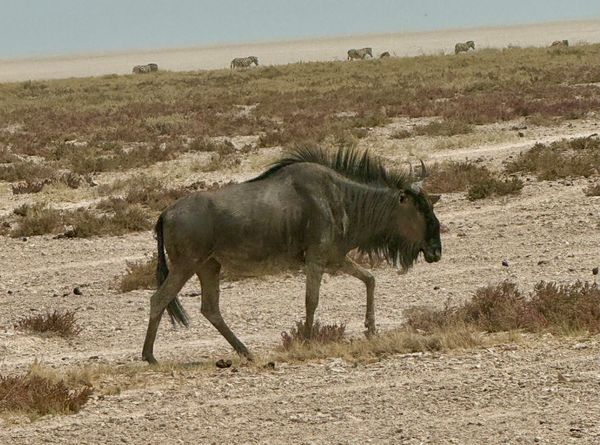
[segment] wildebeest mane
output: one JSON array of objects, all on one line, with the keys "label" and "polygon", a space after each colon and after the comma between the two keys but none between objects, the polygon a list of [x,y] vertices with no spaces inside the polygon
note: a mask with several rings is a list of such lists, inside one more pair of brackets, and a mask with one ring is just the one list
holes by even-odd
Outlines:
[{"label": "wildebeest mane", "polygon": [[[371,186],[368,190],[360,187],[354,189],[352,211],[360,222],[358,224],[372,227],[379,226],[390,220],[393,209],[398,201],[398,193],[402,190],[413,198],[418,206],[424,198],[410,188],[411,178],[400,172],[386,169],[379,157],[369,154],[368,151],[354,148],[340,148],[332,151],[313,146],[298,146],[274,163],[263,173],[249,182],[259,181],[269,177],[288,166],[299,163],[315,163],[329,168],[355,182]],[[383,231],[377,236],[364,240],[357,246],[359,251],[373,258],[384,259],[393,265],[408,269],[419,256],[420,245],[389,231]]]},{"label": "wildebeest mane", "polygon": [[283,168],[292,164],[306,162],[311,162],[325,166],[352,180],[365,184],[375,185],[400,190],[406,189],[410,183],[410,178],[401,172],[387,169],[380,158],[371,154],[366,150],[362,150],[355,148],[339,148],[335,150],[328,150],[315,146],[300,146],[291,150],[282,158],[276,161],[263,173],[249,182],[257,181],[267,178]]}]

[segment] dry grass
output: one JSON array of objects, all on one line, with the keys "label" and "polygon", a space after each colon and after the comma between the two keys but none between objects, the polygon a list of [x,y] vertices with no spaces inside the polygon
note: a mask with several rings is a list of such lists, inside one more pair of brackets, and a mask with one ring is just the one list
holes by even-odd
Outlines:
[{"label": "dry grass", "polygon": [[451,306],[447,303],[443,309],[437,310],[425,307],[412,308],[406,313],[408,326],[427,332],[435,332],[461,325],[467,326],[477,331],[498,332],[522,329],[531,332],[539,332],[548,331],[561,334],[586,331],[592,333],[600,333],[600,290],[596,284],[585,283],[578,281],[572,284],[561,285],[549,282],[541,282],[536,285],[533,292],[527,297],[520,291],[515,283],[506,282],[478,289],[472,299],[458,306]]},{"label": "dry grass", "polygon": [[478,289],[470,300],[456,306],[451,306],[448,301],[443,309],[435,309],[428,307],[416,307],[405,311],[406,321],[401,328],[366,338],[347,339],[338,334],[339,325],[332,325],[322,332],[326,341],[307,341],[301,336],[303,324],[298,323],[291,333],[282,334],[283,345],[275,355],[275,359],[299,361],[332,357],[339,357],[349,360],[363,360],[393,354],[470,348],[518,339],[518,331],[539,332],[550,332],[561,335],[580,334],[584,332],[595,334],[600,333],[600,290],[597,285],[578,281],[572,284],[559,285],[555,283],[541,282],[536,285],[533,292],[527,297],[519,290],[516,284],[507,282]]},{"label": "dry grass", "polygon": [[508,173],[523,172],[534,174],[540,180],[553,180],[562,178],[583,176],[587,177],[596,174],[600,171],[600,138],[596,137],[577,138],[570,140],[565,139],[549,144],[536,144],[529,150],[521,154],[515,159],[505,164],[505,169]]},{"label": "dry grass", "polygon": [[51,313],[29,315],[18,320],[15,324],[15,328],[32,332],[63,337],[71,337],[80,333],[81,329],[77,324],[77,322],[74,311],[60,311],[56,310]]},{"label": "dry grass", "polygon": [[148,211],[139,205],[131,205],[121,201],[114,201],[111,205],[108,213],[100,213],[96,210],[84,208],[73,210],[61,210],[48,207],[45,203],[25,204],[13,211],[18,217],[17,226],[10,231],[10,236],[15,237],[33,236],[47,234],[62,234],[66,237],[75,238],[85,238],[93,236],[114,236],[121,235],[131,232],[149,230],[152,226],[151,216]]},{"label": "dry grass", "polygon": [[[0,88],[0,121],[19,130],[0,133],[0,147],[4,147],[0,157],[10,162],[0,167],[0,179],[15,181],[36,177],[41,181],[49,175],[43,169],[67,168],[75,173],[85,173],[136,168],[171,159],[190,149],[207,150],[203,141],[214,136],[261,135],[261,144],[265,146],[294,144],[309,140],[319,142],[332,135],[350,134],[359,138],[371,127],[387,124],[392,117],[442,117],[442,122],[421,129],[428,134],[453,134],[467,132],[472,125],[532,116],[538,119],[575,118],[600,110],[600,90],[589,84],[600,81],[600,53],[597,45],[582,45],[559,53],[534,48],[478,51],[467,58],[448,56],[423,56],[353,64],[339,62],[295,64],[236,72],[228,70],[182,73],[161,72],[152,77],[118,76],[2,84]],[[42,162],[19,159],[17,155],[36,155]],[[186,144],[190,139],[199,143]]]},{"label": "dry grass", "polygon": [[335,342],[339,342],[344,338],[345,330],[345,324],[322,324],[318,321],[313,323],[312,332],[310,339],[305,338],[305,325],[303,321],[298,321],[295,326],[291,329],[289,333],[286,331],[281,333],[282,341],[282,345],[285,350],[293,349],[297,343],[305,343],[309,341],[312,343],[318,343],[322,344]]},{"label": "dry grass", "polygon": [[94,391],[88,382],[83,383],[72,378],[59,376],[53,372],[47,371],[38,364],[34,363],[27,374],[14,376],[0,376],[0,414],[25,415],[32,419],[46,415],[78,413]]},{"label": "dry grass", "polygon": [[118,278],[118,287],[121,292],[127,292],[138,289],[156,289],[156,276],[157,258],[155,254],[150,260],[128,261],[126,264],[126,270],[124,274]]},{"label": "dry grass", "polygon": [[434,193],[446,193],[467,191],[467,199],[472,200],[481,199],[492,196],[499,196],[519,194],[523,187],[523,182],[518,178],[503,179],[499,178],[496,174],[483,165],[479,165],[466,161],[452,161],[444,163],[437,163],[430,167],[430,175],[426,180],[425,184],[428,191]]},{"label": "dry grass", "polygon": [[488,340],[482,335],[465,327],[456,326],[452,329],[448,328],[434,333],[421,333],[409,328],[403,328],[397,329],[366,338],[358,338],[333,342],[293,342],[287,349],[283,347],[274,353],[274,359],[282,361],[302,361],[334,357],[338,357],[353,361],[361,361],[394,354],[437,351],[475,347],[485,344]]},{"label": "dry grass", "polygon": [[475,183],[470,186],[467,192],[467,198],[471,201],[487,198],[487,197],[513,195],[520,194],[523,187],[523,181],[517,178],[504,179],[504,180],[496,178],[489,178]]},{"label": "dry grass", "polygon": [[589,185],[584,191],[585,195],[588,196],[600,196],[600,184],[595,184],[593,185]]},{"label": "dry grass", "polygon": [[473,126],[466,122],[457,120],[444,120],[440,121],[434,121],[424,125],[417,126],[413,129],[413,133],[420,136],[422,135],[433,136],[452,136],[460,134],[466,134],[473,131]]}]

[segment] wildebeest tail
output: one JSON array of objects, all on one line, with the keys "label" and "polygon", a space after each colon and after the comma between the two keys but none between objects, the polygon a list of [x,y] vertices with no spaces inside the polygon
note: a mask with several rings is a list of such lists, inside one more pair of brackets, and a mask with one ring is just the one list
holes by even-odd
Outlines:
[{"label": "wildebeest tail", "polygon": [[[157,266],[156,271],[157,289],[163,284],[167,277],[169,272],[165,255],[163,233],[163,218],[161,214],[155,226],[155,233],[157,241]],[[189,325],[189,318],[178,297],[176,296],[167,306],[167,311],[171,319],[173,325],[179,324],[188,327]]]}]

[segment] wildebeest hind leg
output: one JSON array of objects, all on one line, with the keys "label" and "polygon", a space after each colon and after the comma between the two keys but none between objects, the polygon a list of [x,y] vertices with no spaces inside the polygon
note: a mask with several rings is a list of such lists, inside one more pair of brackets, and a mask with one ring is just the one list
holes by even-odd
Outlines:
[{"label": "wildebeest hind leg", "polygon": [[176,297],[178,293],[193,273],[174,268],[168,275],[163,283],[151,298],[151,303],[150,316],[146,336],[143,347],[142,358],[151,364],[156,364],[157,362],[153,354],[153,348],[159,324],[163,313],[168,304]]},{"label": "wildebeest hind leg", "polygon": [[238,354],[252,361],[252,356],[246,347],[235,335],[224,321],[220,312],[219,303],[219,277],[221,265],[215,259],[210,259],[202,265],[201,269],[197,273],[201,283],[202,293],[201,312],[232,346]]},{"label": "wildebeest hind leg", "polygon": [[342,267],[342,271],[362,281],[366,287],[367,298],[366,307],[365,326],[367,329],[367,335],[375,334],[376,331],[374,309],[374,297],[375,279],[371,273],[348,258],[346,258]]}]

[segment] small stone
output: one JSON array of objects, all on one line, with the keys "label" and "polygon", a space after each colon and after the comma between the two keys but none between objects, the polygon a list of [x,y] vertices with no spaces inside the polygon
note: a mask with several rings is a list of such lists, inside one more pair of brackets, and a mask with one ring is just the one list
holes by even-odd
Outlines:
[{"label": "small stone", "polygon": [[507,260],[503,260],[502,262],[502,266],[505,267],[509,267],[509,264]]},{"label": "small stone", "polygon": [[264,368],[269,369],[275,369],[275,362],[271,361],[267,363],[264,367]]},{"label": "small stone", "polygon": [[28,241],[27,237],[23,237],[22,236],[21,241],[25,242]]},{"label": "small stone", "polygon": [[82,295],[82,292],[80,288],[79,287],[75,287],[73,290],[73,294],[78,295]]},{"label": "small stone", "polygon": [[440,286],[434,286],[433,289],[435,290],[439,290],[440,288]]},{"label": "small stone", "polygon": [[599,272],[599,268],[598,267],[594,267],[592,270],[592,274],[594,275],[598,275]]},{"label": "small stone", "polygon": [[228,368],[232,366],[232,362],[230,359],[224,360],[223,359],[219,359],[215,364],[217,368],[223,369]]}]

